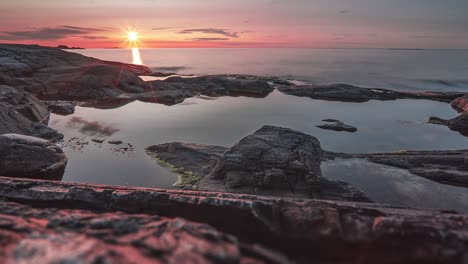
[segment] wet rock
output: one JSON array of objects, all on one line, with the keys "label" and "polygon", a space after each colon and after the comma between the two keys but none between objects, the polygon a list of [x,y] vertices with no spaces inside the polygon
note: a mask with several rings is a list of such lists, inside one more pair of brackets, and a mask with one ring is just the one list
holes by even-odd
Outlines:
[{"label": "wet rock", "polygon": [[330,101],[353,102],[361,103],[373,100],[379,100],[384,101],[402,99],[425,99],[446,102],[450,102],[456,98],[463,95],[463,93],[422,92],[413,92],[395,91],[387,89],[373,88],[366,88],[343,84],[332,84],[330,85],[310,85],[288,86],[281,85],[277,88],[283,93],[298,96]]},{"label": "wet rock", "polygon": [[356,156],[366,158],[372,162],[405,169],[414,174],[439,183],[464,187],[468,187],[468,150],[452,150],[448,151],[402,151],[394,153],[379,153],[358,155]]},{"label": "wet rock", "polygon": [[70,115],[74,114],[76,105],[74,102],[66,101],[44,101],[44,102],[52,113],[64,116]]},{"label": "wet rock", "polygon": [[311,136],[289,129],[269,126],[265,126],[253,134],[243,139],[233,147],[229,148],[192,144],[173,143],[154,146],[147,148],[147,153],[160,160],[171,165],[177,173],[182,174],[182,186],[186,187],[190,184],[201,190],[219,191],[287,197],[317,197],[325,199],[362,201],[370,201],[363,193],[343,182],[331,181],[321,177],[320,165],[323,152],[317,139]]},{"label": "wet rock", "polygon": [[452,101],[451,104],[453,108],[457,110],[457,111],[461,113],[468,112],[468,95],[464,95],[466,96],[459,97]]},{"label": "wet rock", "polygon": [[63,135],[43,124],[47,122],[50,114],[46,105],[30,94],[21,90],[8,86],[0,85],[0,134],[4,134],[11,133],[28,135],[47,139],[55,141],[62,139]]},{"label": "wet rock", "polygon": [[67,163],[67,158],[61,149],[49,141],[43,139],[21,135],[11,134],[0,135],[0,175],[4,176],[26,178],[56,180],[61,180]]},{"label": "wet rock", "polygon": [[[42,263],[48,257],[57,262],[69,259],[86,263],[97,258],[101,261],[122,262],[138,260],[142,262],[190,262],[251,263],[287,263],[287,258],[296,263],[380,263],[385,264],[404,263],[464,263],[468,249],[468,217],[451,212],[426,211],[392,207],[375,204],[289,199],[222,193],[86,185],[0,178],[0,216],[2,229],[0,236],[3,245],[0,256],[0,262],[16,258],[35,263]],[[50,252],[50,254],[40,254],[36,252]]]},{"label": "wet rock", "polygon": [[346,124],[343,122],[339,120],[331,119],[326,119],[321,121],[325,122],[329,122],[330,124],[319,125],[316,127],[327,130],[340,131],[350,132],[353,133],[357,131],[357,128]]},{"label": "wet rock", "polygon": [[449,120],[443,119],[436,117],[431,117],[428,122],[428,123],[440,125],[448,126],[451,130],[456,131],[463,135],[468,137],[468,111],[467,113],[463,113],[459,115],[459,116]]}]

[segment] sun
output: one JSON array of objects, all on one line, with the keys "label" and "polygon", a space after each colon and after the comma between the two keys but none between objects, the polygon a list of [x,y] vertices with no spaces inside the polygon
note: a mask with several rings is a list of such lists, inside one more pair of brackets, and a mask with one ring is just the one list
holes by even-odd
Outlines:
[{"label": "sun", "polygon": [[136,30],[132,30],[128,32],[127,33],[127,38],[130,43],[136,43],[138,40],[139,39],[138,32],[134,31]]}]

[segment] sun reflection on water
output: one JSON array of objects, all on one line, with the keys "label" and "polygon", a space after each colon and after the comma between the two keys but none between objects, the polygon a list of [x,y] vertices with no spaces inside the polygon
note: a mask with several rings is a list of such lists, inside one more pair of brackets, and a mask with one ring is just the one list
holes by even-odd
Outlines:
[{"label": "sun reflection on water", "polygon": [[143,65],[143,64],[139,50],[139,48],[135,47],[133,47],[132,50],[132,63],[138,65]]}]

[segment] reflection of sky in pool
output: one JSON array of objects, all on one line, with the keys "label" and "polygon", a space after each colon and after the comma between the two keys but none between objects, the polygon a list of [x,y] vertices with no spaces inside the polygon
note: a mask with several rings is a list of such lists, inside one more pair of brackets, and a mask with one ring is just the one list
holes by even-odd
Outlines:
[{"label": "reflection of sky in pool", "polygon": [[[446,118],[454,117],[456,113],[448,104],[430,101],[402,100],[385,102],[375,101],[359,104],[321,101],[285,95],[275,91],[265,99],[224,97],[213,100],[202,98],[187,99],[184,103],[172,107],[161,105],[135,102],[117,109],[105,110],[78,107],[74,115],[65,117],[54,115],[51,119],[50,125],[65,135],[66,139],[77,137],[91,139],[99,136],[108,139],[121,140],[134,146],[134,151],[123,153],[112,151],[116,146],[91,142],[80,150],[64,147],[70,160],[63,180],[69,182],[80,182],[168,188],[176,181],[176,176],[158,165],[144,153],[144,148],[151,145],[177,141],[226,146],[230,146],[264,125],[275,125],[291,128],[317,137],[325,150],[353,153],[377,152],[409,150],[459,149],[468,147],[468,139],[444,127],[425,123],[431,115]],[[393,192],[397,198],[393,200],[391,193],[384,199],[375,199],[397,204],[414,205],[415,195],[422,199],[431,192],[423,189],[419,192],[404,187],[406,183],[414,187],[413,178],[400,177],[398,184],[382,193]],[[324,130],[314,127],[327,118],[338,119],[358,128],[358,133],[335,132]],[[436,196],[439,200],[452,194],[448,191]],[[372,188],[383,190],[384,186],[374,184]],[[357,185],[355,186],[367,191],[371,189]],[[362,177],[370,182],[368,175]],[[427,203],[429,207],[438,205]],[[395,194],[402,191],[405,195]]]}]

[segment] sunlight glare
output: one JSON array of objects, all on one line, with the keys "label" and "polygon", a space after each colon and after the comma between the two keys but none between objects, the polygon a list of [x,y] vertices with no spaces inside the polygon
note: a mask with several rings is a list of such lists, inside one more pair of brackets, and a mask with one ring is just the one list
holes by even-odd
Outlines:
[{"label": "sunlight glare", "polygon": [[143,65],[143,63],[141,59],[140,53],[138,48],[134,47],[133,49],[132,47],[132,63],[138,65]]}]

